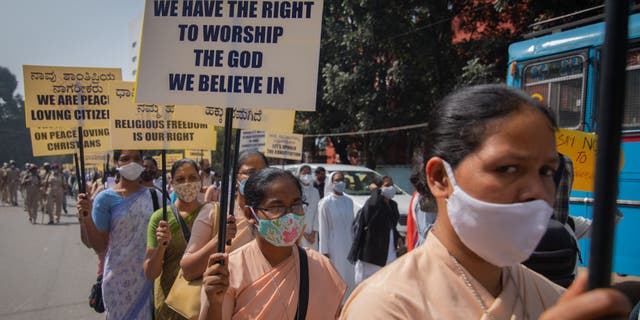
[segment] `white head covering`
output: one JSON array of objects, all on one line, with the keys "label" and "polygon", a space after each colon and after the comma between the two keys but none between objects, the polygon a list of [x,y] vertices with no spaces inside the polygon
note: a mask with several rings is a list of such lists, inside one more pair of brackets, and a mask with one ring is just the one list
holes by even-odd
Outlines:
[{"label": "white head covering", "polygon": [[335,171],[330,173],[325,181],[324,191],[324,195],[325,197],[331,194],[333,194],[333,176],[337,173],[343,173],[339,171]]}]

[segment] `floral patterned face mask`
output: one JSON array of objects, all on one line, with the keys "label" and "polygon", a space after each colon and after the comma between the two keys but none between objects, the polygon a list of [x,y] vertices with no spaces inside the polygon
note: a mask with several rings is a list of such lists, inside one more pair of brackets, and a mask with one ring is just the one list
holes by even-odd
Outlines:
[{"label": "floral patterned face mask", "polygon": [[195,200],[199,191],[201,187],[201,181],[197,181],[195,182],[189,182],[177,184],[173,185],[173,188],[177,195],[180,200],[189,203]]},{"label": "floral patterned face mask", "polygon": [[298,239],[302,232],[304,221],[304,216],[292,213],[288,213],[278,218],[272,220],[260,219],[257,216],[253,208],[250,209],[255,218],[259,223],[258,230],[259,234],[272,245],[280,247],[285,247],[294,245],[296,240]]}]

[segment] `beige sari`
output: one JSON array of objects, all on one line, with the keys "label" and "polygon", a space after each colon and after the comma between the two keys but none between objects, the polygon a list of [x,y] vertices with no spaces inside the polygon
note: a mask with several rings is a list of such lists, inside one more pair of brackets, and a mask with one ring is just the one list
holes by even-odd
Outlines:
[{"label": "beige sari", "polygon": [[[276,266],[272,267],[263,255],[256,242],[254,241],[231,253],[229,258],[230,284],[223,305],[223,319],[271,319],[275,320],[294,319],[297,310],[300,272],[299,267],[299,255],[297,250],[294,246],[291,256]],[[333,319],[337,317],[346,286],[327,258],[315,251],[305,249],[308,256],[309,278],[309,299],[306,319]]]},{"label": "beige sari", "polygon": [[478,297],[483,301],[492,319],[537,319],[545,310],[554,305],[564,290],[547,279],[522,265],[504,268],[502,274],[502,292],[495,298],[462,267],[472,288],[467,284],[446,249],[433,233],[429,233],[423,246],[412,251],[381,270],[357,287],[348,300],[341,315],[341,319],[489,319],[482,309]]}]

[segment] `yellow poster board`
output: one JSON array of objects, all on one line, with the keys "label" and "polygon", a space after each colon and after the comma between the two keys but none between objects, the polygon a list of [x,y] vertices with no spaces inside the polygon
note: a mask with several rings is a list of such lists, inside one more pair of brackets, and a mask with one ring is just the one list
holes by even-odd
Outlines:
[{"label": "yellow poster board", "polygon": [[[166,153],[166,171],[169,172],[174,163],[184,158],[185,158],[183,154],[184,153]],[[161,155],[156,155],[152,157],[156,160],[159,169],[162,170],[162,168]]]},{"label": "yellow poster board", "polygon": [[191,159],[196,161],[198,162],[202,159],[208,160],[210,164],[211,162],[211,154],[210,150],[185,150],[185,158]]},{"label": "yellow poster board", "polygon": [[302,147],[303,135],[297,134],[286,134],[265,132],[265,156],[275,158],[294,160],[301,161],[303,152]]},{"label": "yellow poster board", "polygon": [[58,67],[54,66],[47,66],[23,65],[25,100],[25,111],[26,127],[30,128],[37,127],[76,127],[80,126],[95,127],[108,127],[110,98],[109,93],[109,83],[121,80],[121,70],[117,68]]},{"label": "yellow poster board", "polygon": [[215,127],[207,123],[201,118],[193,118],[194,109],[199,107],[183,106],[169,106],[135,103],[133,99],[135,95],[134,82],[120,82],[112,83],[111,91],[112,95],[110,124],[112,145],[114,149],[166,150],[171,149],[199,149],[208,150],[215,149],[216,139]]},{"label": "yellow poster board", "polygon": [[[102,171],[104,165],[107,161],[107,155],[110,154],[106,152],[102,152],[100,153],[86,153],[84,154],[84,158],[85,168],[94,168],[98,169]],[[110,163],[109,166],[113,166],[113,163]],[[109,160],[113,160],[110,157]]]},{"label": "yellow poster board", "polygon": [[[33,156],[47,156],[72,154],[78,152],[78,139],[77,128],[30,128]],[[109,134],[109,128],[103,127],[95,128],[83,128],[83,138],[84,152],[88,153],[97,152],[105,152],[111,150]]]},{"label": "yellow poster board", "polygon": [[[264,131],[276,133],[293,133],[293,129],[295,117],[295,110],[262,109],[258,108],[251,109],[247,108],[233,108],[233,128],[252,131]],[[225,108],[206,106],[201,113],[190,113],[192,121],[199,119],[206,119],[207,123],[211,123],[217,126],[224,126],[225,112]]]}]

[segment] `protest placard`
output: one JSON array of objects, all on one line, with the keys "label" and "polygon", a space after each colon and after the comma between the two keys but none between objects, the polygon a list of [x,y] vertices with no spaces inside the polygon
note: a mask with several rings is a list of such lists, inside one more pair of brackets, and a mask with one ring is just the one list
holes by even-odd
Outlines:
[{"label": "protest placard", "polygon": [[311,111],[315,109],[323,0],[305,1],[277,1],[259,0],[237,1],[211,0],[180,1],[176,0],[146,0],[138,73],[137,101],[150,103],[204,105],[245,108],[291,109]]},{"label": "protest placard", "polygon": [[[254,108],[233,108],[233,122],[232,127],[236,129],[249,130],[257,130],[278,133],[292,133],[295,119],[295,110],[281,110]],[[223,126],[225,117],[225,108],[217,107],[205,106],[189,112],[190,117],[189,120],[194,121],[205,121],[216,126]]]},{"label": "protest placard", "polygon": [[210,164],[211,162],[211,150],[185,150],[185,158],[191,159],[196,161],[198,162],[201,160],[205,159],[209,161]]},{"label": "protest placard", "polygon": [[[32,145],[32,151],[34,156],[47,156],[72,154],[78,152],[78,132],[77,128],[52,128],[48,127],[42,128],[39,127],[35,128],[30,128],[30,132]],[[105,127],[99,127],[95,128],[83,128],[83,145],[86,152],[105,152],[111,149],[111,145],[109,128]]]},{"label": "protest placard", "polygon": [[241,152],[249,150],[258,151],[264,154],[265,150],[265,131],[242,131],[241,136],[239,150]]},{"label": "protest placard", "polygon": [[294,160],[300,161],[302,158],[302,146],[303,135],[295,134],[289,134],[271,133],[267,132],[265,136],[265,156],[275,158]]},{"label": "protest placard", "polygon": [[135,103],[133,99],[134,93],[134,82],[113,82],[110,91],[112,95],[110,127],[112,145],[114,149],[166,150],[171,149],[197,149],[210,150],[215,149],[216,139],[215,128],[201,119],[197,121],[192,120],[193,107],[187,106],[163,105]]},{"label": "protest placard", "polygon": [[[184,157],[183,153],[166,153],[166,171],[169,173],[174,163],[184,158]],[[161,155],[156,155],[152,157],[156,160],[156,161],[160,170],[162,170],[162,168]]]},{"label": "protest placard", "polygon": [[[556,145],[559,152],[570,157],[573,163],[574,171],[574,175],[573,190],[593,192],[596,156],[597,144],[597,135],[580,131],[564,129],[559,129],[556,133]],[[620,171],[624,164],[624,155],[621,154]]]},{"label": "protest placard", "polygon": [[110,98],[108,92],[108,83],[121,80],[121,70],[116,68],[59,67],[55,66],[45,66],[23,65],[25,99],[25,111],[26,127],[76,127],[80,126],[95,127],[108,127]]},{"label": "protest placard", "polygon": [[94,168],[99,170],[103,170],[104,165],[106,164],[111,167],[113,167],[113,164],[109,164],[105,162],[109,161],[107,160],[108,152],[102,152],[98,153],[86,153],[84,154],[84,158],[85,168]]}]

